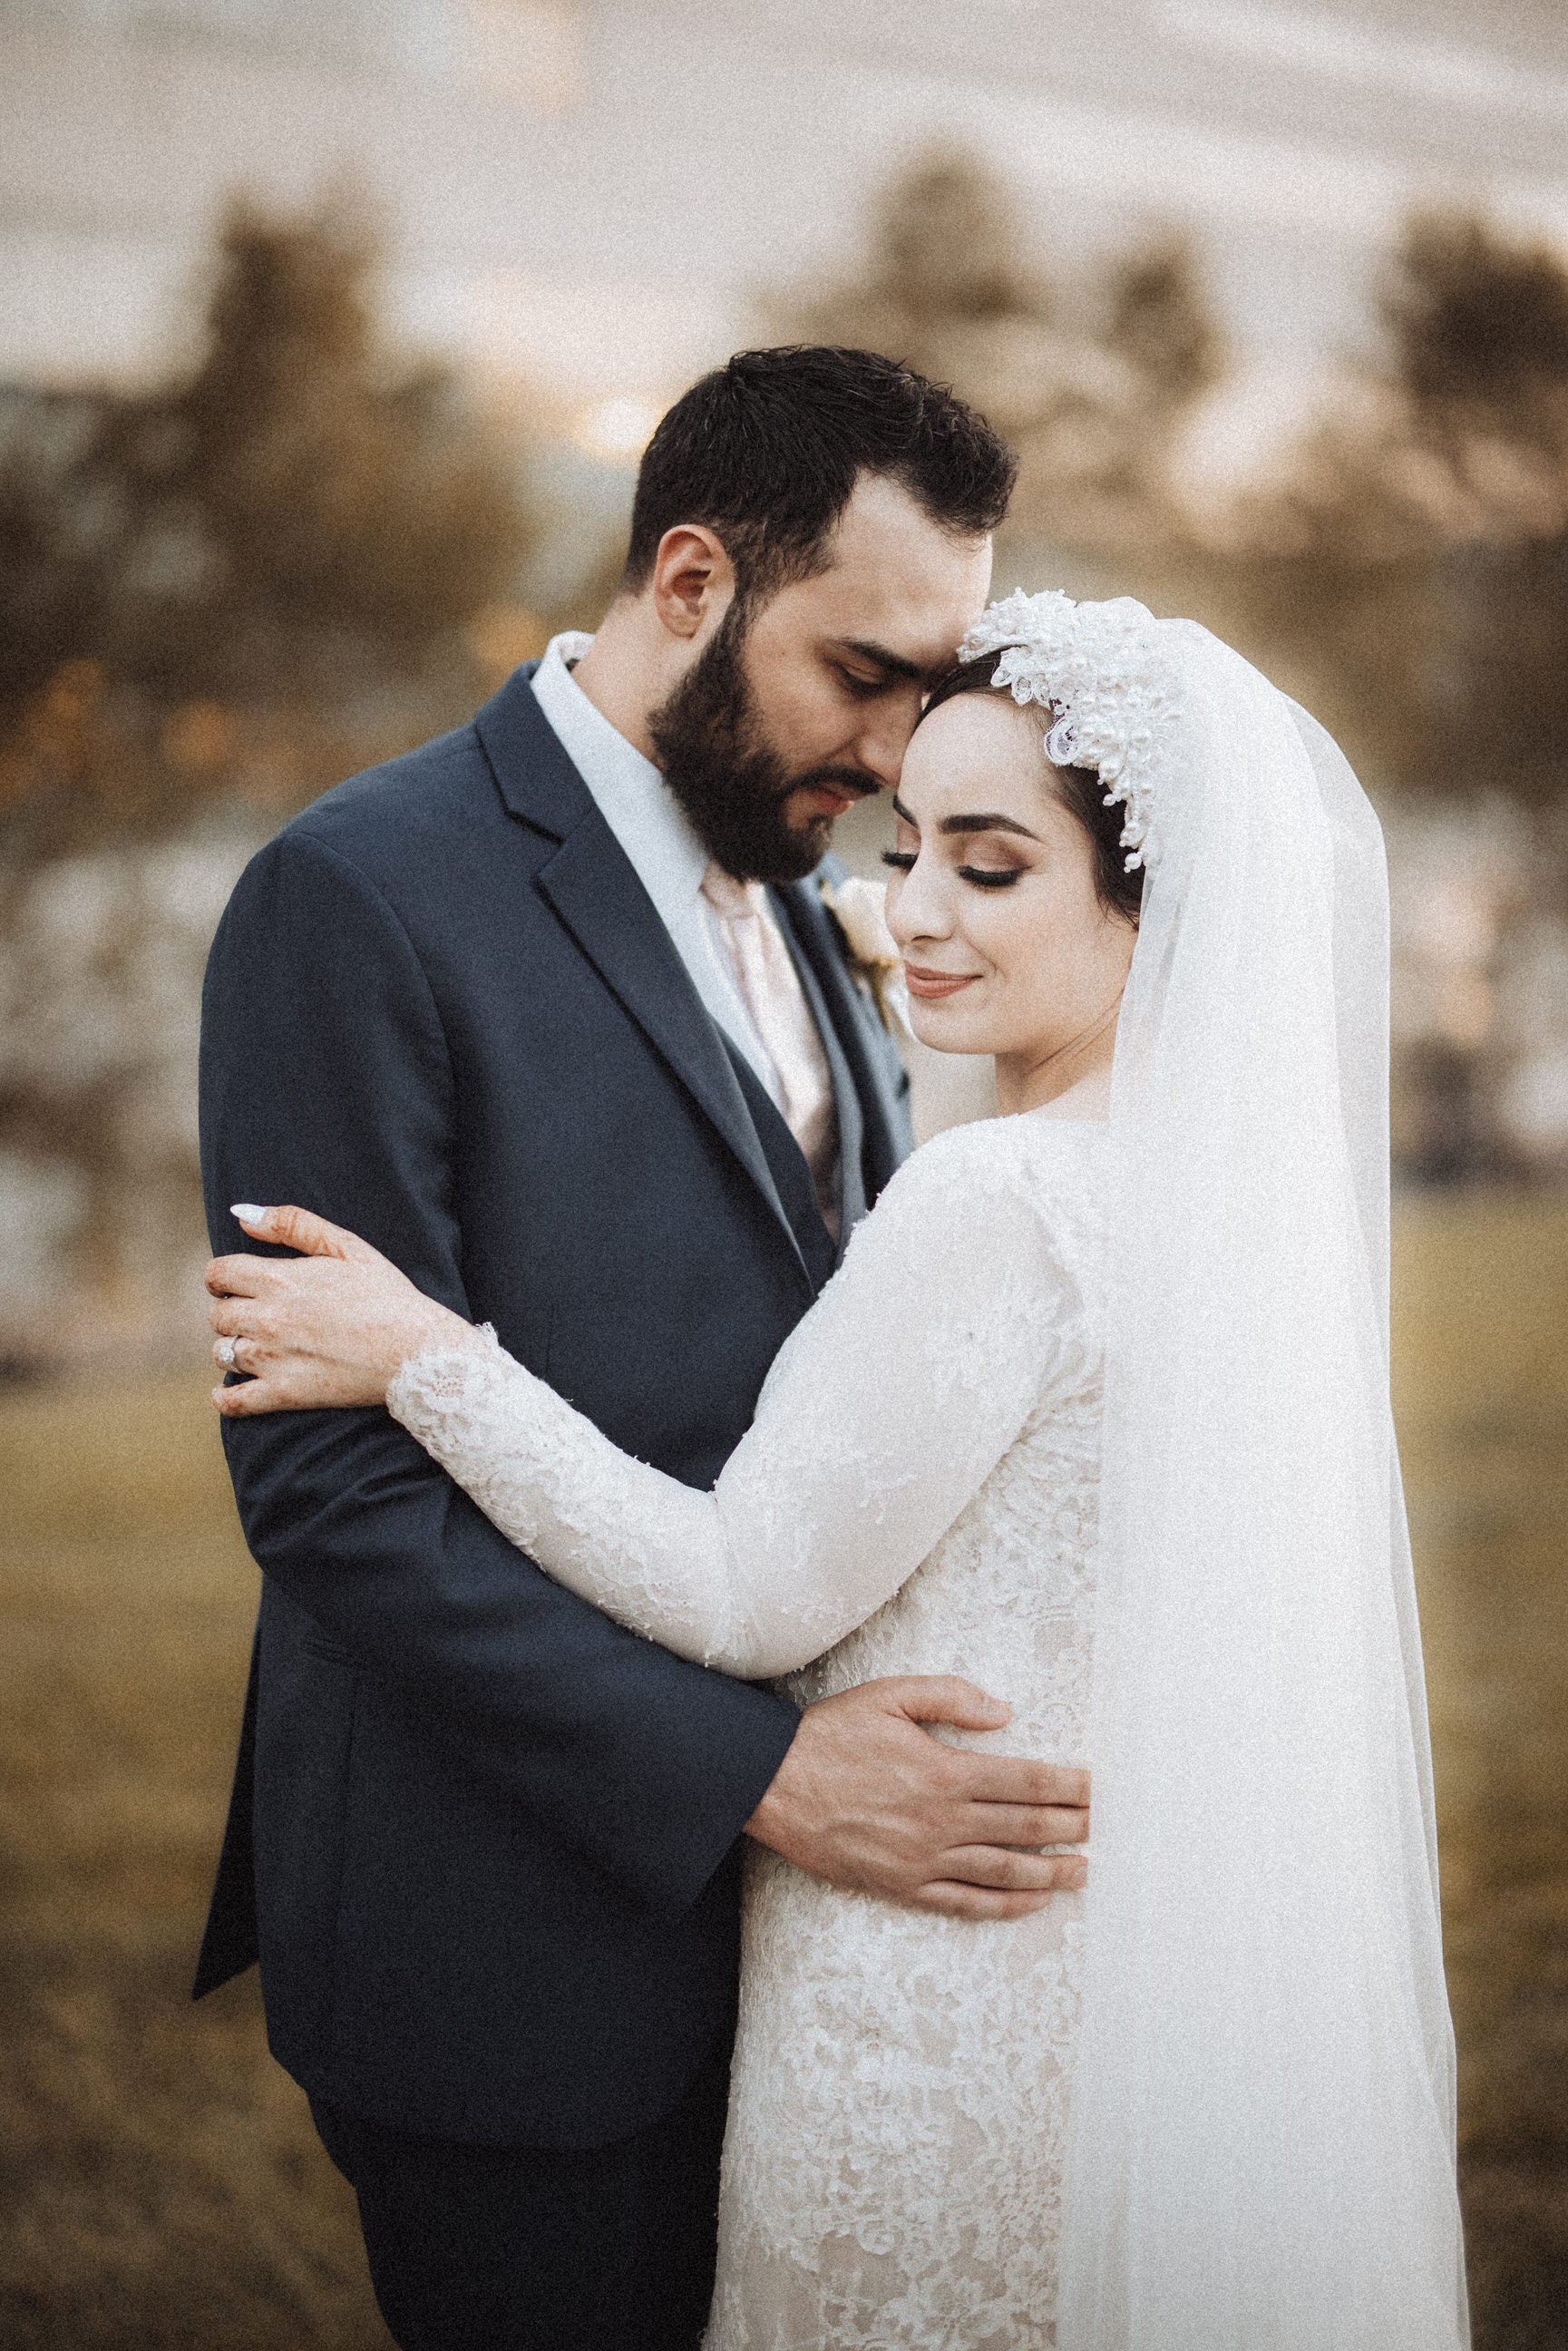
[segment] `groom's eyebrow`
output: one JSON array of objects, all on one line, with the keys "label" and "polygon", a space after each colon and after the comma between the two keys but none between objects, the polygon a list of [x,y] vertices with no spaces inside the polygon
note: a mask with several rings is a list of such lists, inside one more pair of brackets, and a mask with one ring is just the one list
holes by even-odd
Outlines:
[{"label": "groom's eyebrow", "polygon": [[881,667],[891,676],[928,684],[936,673],[873,641],[843,639],[838,642],[841,650]]}]

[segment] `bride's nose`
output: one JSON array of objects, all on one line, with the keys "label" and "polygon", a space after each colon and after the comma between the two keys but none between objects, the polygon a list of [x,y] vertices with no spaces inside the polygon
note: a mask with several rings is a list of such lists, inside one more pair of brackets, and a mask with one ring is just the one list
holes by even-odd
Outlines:
[{"label": "bride's nose", "polygon": [[922,940],[943,940],[952,936],[955,925],[950,896],[931,857],[922,855],[905,874],[894,877],[894,886],[889,890],[886,918],[896,945],[906,954]]}]

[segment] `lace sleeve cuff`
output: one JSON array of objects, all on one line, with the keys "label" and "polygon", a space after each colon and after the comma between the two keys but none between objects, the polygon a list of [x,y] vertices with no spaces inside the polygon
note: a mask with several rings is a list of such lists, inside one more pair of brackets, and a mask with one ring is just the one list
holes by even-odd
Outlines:
[{"label": "lace sleeve cuff", "polygon": [[432,1346],[406,1359],[390,1382],[386,1396],[387,1411],[430,1450],[430,1439],[441,1434],[455,1416],[461,1416],[478,1395],[491,1395],[513,1363],[501,1347],[492,1324],[475,1325],[477,1344]]}]

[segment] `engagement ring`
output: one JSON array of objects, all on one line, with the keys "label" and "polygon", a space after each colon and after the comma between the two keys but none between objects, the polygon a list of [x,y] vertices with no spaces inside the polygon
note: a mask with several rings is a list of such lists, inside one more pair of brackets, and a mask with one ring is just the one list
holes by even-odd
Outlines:
[{"label": "engagement ring", "polygon": [[235,1366],[235,1340],[227,1336],[219,1339],[214,1351],[216,1359],[220,1365],[231,1369]]}]

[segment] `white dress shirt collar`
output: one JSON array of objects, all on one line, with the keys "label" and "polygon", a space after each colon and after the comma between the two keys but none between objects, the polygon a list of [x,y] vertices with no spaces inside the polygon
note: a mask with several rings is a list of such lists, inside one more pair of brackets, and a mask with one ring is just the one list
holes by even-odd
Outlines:
[{"label": "white dress shirt collar", "polygon": [[681,927],[693,918],[708,858],[705,846],[656,767],[622,735],[576,684],[568,666],[588,651],[592,636],[581,632],[565,632],[551,640],[532,680],[535,696],[678,945]]}]

